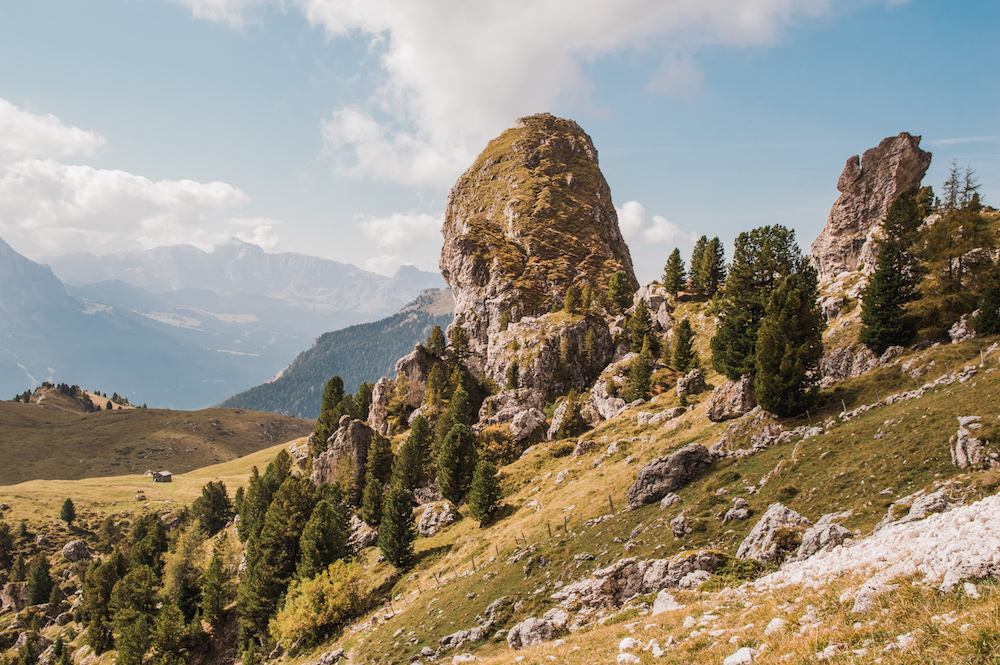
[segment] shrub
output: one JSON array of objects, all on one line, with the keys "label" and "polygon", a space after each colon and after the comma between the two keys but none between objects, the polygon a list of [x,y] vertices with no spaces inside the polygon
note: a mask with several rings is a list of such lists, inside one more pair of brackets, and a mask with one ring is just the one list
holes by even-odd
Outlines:
[{"label": "shrub", "polygon": [[290,585],[282,608],[270,623],[271,632],[286,649],[296,644],[307,646],[316,644],[328,633],[363,612],[366,599],[362,584],[364,572],[359,564],[338,560],[314,578],[295,581]]}]

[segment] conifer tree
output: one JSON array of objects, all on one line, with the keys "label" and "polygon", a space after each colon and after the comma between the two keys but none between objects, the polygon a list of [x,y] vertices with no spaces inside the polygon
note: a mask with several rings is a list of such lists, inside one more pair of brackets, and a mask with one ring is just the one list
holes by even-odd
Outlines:
[{"label": "conifer tree", "polygon": [[594,297],[593,288],[589,282],[584,285],[584,287],[582,291],[580,307],[583,314],[590,314],[593,304]]},{"label": "conifer tree", "polygon": [[21,582],[26,580],[28,572],[27,566],[23,554],[18,553],[11,564],[10,575],[10,580],[14,582]]},{"label": "conifer tree", "polygon": [[564,312],[571,314],[576,314],[579,307],[579,295],[575,287],[571,285],[567,289],[564,300]]},{"label": "conifer tree", "polygon": [[141,665],[143,657],[149,649],[152,630],[152,618],[156,609],[155,591],[157,586],[155,573],[147,565],[137,565],[116,583],[112,592],[109,609],[111,613],[115,647],[117,651],[116,662],[125,665]]},{"label": "conifer tree", "polygon": [[702,291],[710,297],[716,295],[726,278],[724,246],[718,237],[713,237],[705,246],[698,269],[698,282]]},{"label": "conifer tree", "polygon": [[595,361],[595,356],[596,352],[595,345],[595,341],[593,329],[588,328],[584,336],[583,347],[583,355],[587,370],[593,368]]},{"label": "conifer tree", "polygon": [[426,350],[430,353],[440,358],[444,358],[447,348],[447,340],[443,331],[439,325],[435,325],[426,343]]},{"label": "conifer tree", "polygon": [[499,330],[502,332],[506,331],[512,321],[512,317],[510,309],[505,309],[501,314],[499,321]]},{"label": "conifer tree", "polygon": [[70,526],[76,518],[76,514],[75,507],[71,499],[67,498],[63,504],[60,513],[60,519]]},{"label": "conifer tree", "polygon": [[83,607],[87,622],[87,635],[86,640],[96,654],[100,654],[113,647],[113,636],[110,606],[112,593],[117,583],[124,574],[127,565],[121,553],[115,552],[107,560],[94,562],[87,568],[83,588]]},{"label": "conifer tree", "polygon": [[498,511],[502,494],[497,474],[496,466],[490,461],[486,459],[480,459],[476,466],[469,494],[469,505],[470,515],[479,521],[481,526],[490,521]]},{"label": "conifer tree", "polygon": [[644,302],[640,300],[636,306],[628,322],[630,345],[633,352],[637,353],[641,352],[644,343],[647,336],[651,334],[652,330],[652,319],[649,311]]},{"label": "conifer tree", "polygon": [[973,320],[974,330],[980,335],[991,335],[1000,334],[1000,284],[1000,274],[994,271],[993,277],[986,283],[979,306],[979,313]]},{"label": "conifer tree", "polygon": [[15,539],[11,528],[7,522],[0,520],[0,568],[6,568],[12,564],[14,556]]},{"label": "conifer tree", "polygon": [[364,522],[370,526],[377,528],[382,519],[382,500],[384,489],[383,483],[372,472],[371,466],[369,468],[366,474],[366,481],[363,496],[361,515]]},{"label": "conifer tree", "polygon": [[202,487],[201,494],[191,505],[191,516],[195,519],[200,520],[208,536],[212,536],[221,531],[234,515],[233,505],[230,499],[224,481],[211,481]]},{"label": "conifer tree", "polygon": [[230,579],[222,558],[221,549],[217,543],[205,575],[205,583],[203,591],[201,607],[202,617],[214,628],[221,627],[224,616],[224,610],[230,599],[231,591]]},{"label": "conifer tree", "polygon": [[130,534],[130,567],[147,566],[158,578],[163,570],[163,562],[162,555],[168,550],[168,542],[165,527],[158,514],[150,513],[137,519]]},{"label": "conifer tree", "polygon": [[609,281],[608,292],[608,296],[615,310],[615,314],[622,315],[631,306],[633,290],[626,273],[623,271],[617,271],[611,277]]},{"label": "conifer tree", "polygon": [[185,629],[185,619],[181,610],[176,604],[169,602],[163,604],[156,617],[153,627],[151,638],[153,656],[156,665],[180,665],[184,662],[182,652],[187,633]]},{"label": "conifer tree", "polygon": [[515,359],[509,364],[505,373],[505,381],[507,389],[515,389],[519,387],[519,362]]},{"label": "conifer tree", "polygon": [[329,566],[333,561],[347,557],[349,553],[348,541],[350,533],[348,517],[348,509],[341,490],[338,485],[332,485],[328,498],[321,499],[317,504],[300,538],[300,558],[297,566],[296,575],[301,578],[311,578]]},{"label": "conifer tree", "polygon": [[450,344],[457,358],[462,359],[466,358],[470,354],[469,345],[469,339],[468,335],[462,327],[458,325],[453,325],[449,328],[448,333]]},{"label": "conifer tree", "polygon": [[54,586],[55,582],[52,578],[50,572],[50,566],[46,557],[43,553],[39,553],[33,561],[28,573],[27,580],[27,599],[28,605],[38,605],[47,602]]},{"label": "conifer tree", "polygon": [[448,384],[446,370],[444,365],[440,363],[435,363],[428,376],[426,392],[424,399],[424,403],[432,407],[440,407],[448,397]]},{"label": "conifer tree", "polygon": [[693,342],[694,334],[689,319],[685,318],[679,322],[675,331],[674,351],[671,364],[676,371],[685,374],[693,368],[695,361],[695,352],[693,346]]},{"label": "conifer tree", "polygon": [[459,423],[454,425],[444,440],[438,457],[437,472],[438,485],[442,495],[457,505],[468,490],[475,469],[476,459],[476,454],[473,436],[466,425]]},{"label": "conifer tree", "polygon": [[416,475],[414,488],[425,483],[429,483],[435,474],[435,462],[431,451],[433,439],[427,420],[421,415],[415,418],[411,426],[406,445],[412,448],[412,453],[416,461]]},{"label": "conifer tree", "polygon": [[381,436],[375,435],[372,439],[368,453],[366,468],[366,474],[370,473],[376,479],[383,485],[387,482],[391,473],[393,461],[393,454],[389,440]]},{"label": "conifer tree", "polygon": [[692,253],[689,272],[691,282],[694,287],[699,290],[703,288],[699,280],[701,268],[708,240],[707,236],[703,235],[695,243]]},{"label": "conifer tree", "polygon": [[416,531],[415,520],[412,509],[411,495],[404,487],[392,486],[389,490],[385,503],[382,522],[379,527],[378,546],[388,561],[401,570],[409,567],[413,559],[413,544],[416,537]]},{"label": "conifer tree", "polygon": [[796,415],[806,410],[814,398],[814,390],[820,359],[823,353],[822,340],[823,318],[817,303],[818,292],[816,271],[810,266],[804,266],[799,272],[787,275],[771,296],[758,336],[756,354],[757,368],[755,383],[757,400],[763,408],[780,416]]},{"label": "conifer tree", "polygon": [[622,394],[623,399],[628,403],[639,399],[643,399],[647,397],[651,387],[651,372],[649,366],[649,357],[645,355],[640,354],[633,359],[629,367],[628,376],[628,384]]},{"label": "conifer tree", "polygon": [[920,222],[919,211],[916,201],[905,190],[897,196],[888,209],[881,228],[882,235],[877,244],[879,250],[874,271],[862,293],[861,328],[858,339],[874,353],[881,355],[889,346],[905,344],[913,335],[913,321],[906,311],[906,305],[916,297],[915,258],[909,250]]},{"label": "conifer tree", "polygon": [[711,341],[712,362],[715,369],[730,379],[737,379],[746,374],[753,374],[756,370],[756,348],[758,332],[771,294],[783,277],[808,265],[795,242],[794,232],[780,225],[773,225],[754,229],[740,234],[736,239],[733,260],[726,282],[725,297],[716,334]]},{"label": "conifer tree", "polygon": [[678,248],[675,248],[668,258],[664,268],[664,274],[662,278],[665,289],[676,298],[683,285],[685,274],[685,266]]}]

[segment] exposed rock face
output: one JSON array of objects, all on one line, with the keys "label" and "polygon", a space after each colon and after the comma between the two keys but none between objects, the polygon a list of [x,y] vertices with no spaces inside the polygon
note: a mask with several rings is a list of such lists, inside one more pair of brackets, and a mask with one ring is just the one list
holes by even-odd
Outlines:
[{"label": "exposed rock face", "polygon": [[354,552],[358,552],[375,544],[378,538],[378,533],[376,529],[368,525],[355,514],[351,519],[349,525],[351,532],[349,539],[349,545]]},{"label": "exposed rock face", "polygon": [[616,416],[626,409],[627,405],[623,399],[610,395],[605,380],[599,380],[591,390],[588,396],[588,403],[599,416],[601,419],[608,420]]},{"label": "exposed rock face", "polygon": [[838,347],[825,354],[820,361],[820,370],[823,377],[821,387],[829,387],[834,382],[860,376],[875,368],[888,366],[906,350],[900,346],[892,346],[885,350],[881,356],[876,356],[865,345],[858,343],[853,343],[843,347]]},{"label": "exposed rock face", "polygon": [[545,416],[541,409],[543,405],[542,394],[529,388],[520,388],[503,391],[486,399],[479,410],[479,421],[473,428],[475,434],[490,426],[507,424],[514,440],[519,442],[527,438],[546,422]]},{"label": "exposed rock face", "polygon": [[633,296],[633,310],[641,301],[650,311],[654,332],[663,334],[673,327],[672,309],[669,304],[667,291],[664,286],[655,282],[651,282],[640,287]]},{"label": "exposed rock face", "polygon": [[5,610],[10,610],[18,612],[27,606],[28,596],[27,582],[15,582],[4,585],[0,593],[0,606]]},{"label": "exposed rock face", "polygon": [[801,546],[803,532],[811,526],[811,522],[796,512],[779,503],[773,503],[741,544],[737,552],[738,558],[749,558],[768,563],[780,563]]},{"label": "exposed rock face", "polygon": [[444,365],[444,361],[440,358],[426,350],[423,345],[417,344],[411,353],[401,358],[396,362],[395,369],[397,375],[396,384],[403,382],[404,386],[403,398],[406,406],[412,409],[416,409],[422,404],[428,378],[433,368],[437,365]]},{"label": "exposed rock face", "polygon": [[710,420],[718,422],[733,418],[739,417],[749,412],[757,406],[753,378],[748,374],[735,381],[727,381],[715,389],[711,395],[707,409],[707,415]]},{"label": "exposed rock face", "polygon": [[951,459],[954,466],[964,469],[969,467],[979,465],[989,460],[988,451],[981,440],[973,435],[973,431],[981,428],[980,416],[959,417],[959,430],[951,437],[950,444]]},{"label": "exposed rock face", "polygon": [[530,647],[545,641],[551,641],[567,631],[568,615],[564,610],[555,609],[547,611],[542,619],[530,617],[512,627],[508,632],[507,637],[508,646],[512,649],[520,649]]},{"label": "exposed rock face", "polygon": [[[516,359],[519,370],[519,387],[536,393],[535,401],[541,401],[552,392],[565,393],[571,388],[581,392],[586,390],[594,376],[610,361],[613,353],[613,342],[606,321],[597,317],[568,316],[561,313],[525,318],[509,325],[506,331],[498,331],[490,335],[484,371],[487,376],[503,386],[508,366]],[[589,336],[591,351],[589,360],[583,351]],[[568,351],[564,362],[562,356],[564,350]]]},{"label": "exposed rock face", "polygon": [[804,559],[816,553],[832,549],[854,535],[840,524],[830,522],[815,525],[807,530],[802,537],[802,543],[798,552],[797,559]]},{"label": "exposed rock face", "polygon": [[[877,147],[867,150],[861,159],[857,156],[849,158],[836,186],[841,195],[833,205],[824,229],[812,245],[812,261],[819,273],[821,279],[830,279],[842,272],[857,269],[863,253],[872,257],[870,232],[880,224],[891,202],[899,192],[906,191],[913,195],[917,194],[922,179],[931,161],[931,153],[919,149],[920,137],[903,132],[897,136],[883,139]],[[867,243],[869,252],[864,252]]]},{"label": "exposed rock face", "polygon": [[375,383],[372,393],[372,401],[369,410],[368,420],[374,430],[379,434],[383,436],[388,435],[390,426],[388,420],[388,411],[389,403],[395,389],[395,380],[386,377],[382,377]]},{"label": "exposed rock face", "polygon": [[681,488],[712,462],[713,456],[702,444],[691,443],[670,455],[654,459],[640,469],[635,482],[628,491],[628,506],[633,509],[659,501],[667,494]]},{"label": "exposed rock face", "polygon": [[693,369],[688,374],[677,379],[676,390],[678,396],[698,394],[706,390],[707,386],[703,375],[700,369]]},{"label": "exposed rock face", "polygon": [[440,530],[456,521],[458,517],[458,513],[454,505],[449,501],[445,500],[438,502],[427,504],[418,522],[417,529],[420,534],[427,537],[433,536]]},{"label": "exposed rock face", "polygon": [[91,554],[87,547],[86,543],[82,540],[72,540],[64,546],[61,551],[63,557],[72,562],[90,559]]},{"label": "exposed rock face", "polygon": [[605,568],[595,571],[591,577],[569,584],[553,594],[551,598],[559,601],[563,607],[574,608],[580,605],[591,608],[618,607],[627,599],[637,594],[655,593],[665,588],[677,588],[685,577],[696,571],[712,572],[725,562],[720,554],[710,551],[697,551],[681,555],[675,560],[660,559],[652,560],[622,559]]},{"label": "exposed rock face", "polygon": [[963,314],[957,322],[949,329],[949,333],[952,343],[958,343],[970,340],[976,337],[976,332],[973,323],[973,321],[980,311],[978,309],[970,314]]},{"label": "exposed rock face", "polygon": [[499,331],[502,313],[509,312],[512,322],[549,311],[553,303],[561,304],[571,284],[580,292],[585,284],[604,288],[615,271],[624,270],[633,287],[637,287],[629,251],[621,235],[609,188],[599,168],[597,153],[589,136],[574,122],[543,114],[519,119],[512,128],[492,140],[450,191],[442,233],[445,238],[439,268],[455,295],[455,326],[463,327],[469,338],[471,355],[465,363],[479,375],[491,346],[490,335]]},{"label": "exposed rock face", "polygon": [[350,501],[356,505],[359,504],[364,485],[368,453],[375,436],[379,436],[374,430],[361,420],[353,420],[348,415],[340,419],[338,430],[328,439],[327,450],[314,460],[311,481],[317,486],[326,483],[339,483],[344,489]]}]

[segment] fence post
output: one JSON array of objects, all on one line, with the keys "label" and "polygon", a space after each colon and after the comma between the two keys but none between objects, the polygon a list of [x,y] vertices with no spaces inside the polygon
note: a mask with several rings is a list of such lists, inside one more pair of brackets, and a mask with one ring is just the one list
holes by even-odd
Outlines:
[{"label": "fence post", "polygon": [[612,516],[616,516],[613,500],[611,494],[609,494],[608,497]]},{"label": "fence post", "polygon": [[548,535],[550,539],[552,536],[551,525],[548,521],[546,524],[547,525]]},{"label": "fence post", "polygon": [[495,542],[494,544],[496,555],[497,560],[499,561],[500,557],[501,559],[497,544]]},{"label": "fence post", "polygon": [[474,555],[471,555],[471,559],[474,572],[478,572],[477,569],[474,557]]},{"label": "fence post", "polygon": [[564,532],[568,533],[568,516],[564,515]]},{"label": "fence post", "polygon": [[843,412],[846,414],[847,411],[846,404],[843,398],[842,397],[842,402]]}]

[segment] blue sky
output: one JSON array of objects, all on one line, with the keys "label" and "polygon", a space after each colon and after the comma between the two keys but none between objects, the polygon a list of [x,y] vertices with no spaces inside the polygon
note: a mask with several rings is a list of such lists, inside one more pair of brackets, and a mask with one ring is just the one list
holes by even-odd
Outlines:
[{"label": "blue sky", "polygon": [[235,235],[274,251],[298,251],[390,273],[404,262],[435,270],[447,191],[487,141],[525,114],[547,111],[577,120],[594,139],[642,282],[655,279],[674,245],[688,255],[695,235],[719,235],[729,244],[740,231],[771,222],[792,226],[805,250],[824,225],[845,160],[904,130],[919,135],[935,157],[924,183],[939,186],[952,159],[977,171],[987,203],[1000,203],[1000,48],[995,37],[1000,5],[992,0],[619,0],[615,3],[578,0],[281,0],[0,0],[0,237],[33,260],[70,251],[108,252],[187,242],[208,248]]}]

